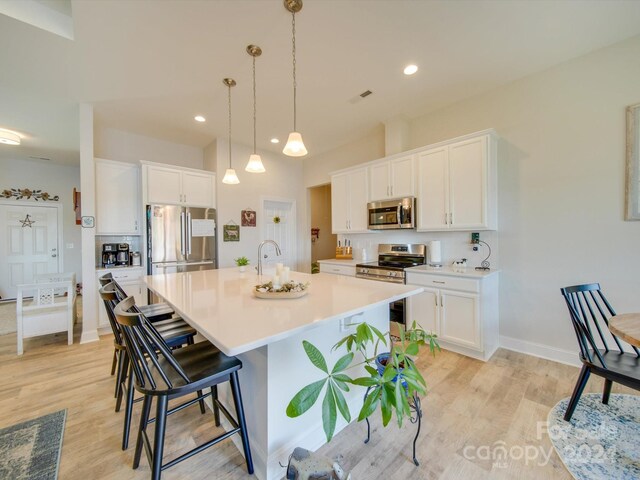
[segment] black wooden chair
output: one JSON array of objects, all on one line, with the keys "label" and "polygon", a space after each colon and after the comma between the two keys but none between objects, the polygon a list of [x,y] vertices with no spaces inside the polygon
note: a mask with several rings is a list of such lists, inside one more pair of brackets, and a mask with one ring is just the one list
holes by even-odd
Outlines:
[{"label": "black wooden chair", "polygon": [[[602,404],[608,404],[612,383],[615,382],[640,391],[640,352],[637,348],[626,343],[610,332],[608,327],[610,318],[616,315],[614,310],[601,291],[599,283],[566,287],[561,289],[570,313],[572,323],[576,334],[580,349],[580,359],[583,365],[571,398],[564,416],[564,420],[570,420],[586,385],[591,373],[605,378]],[[617,347],[611,347],[613,341]],[[623,345],[627,346],[626,350]]]},{"label": "black wooden chair", "polygon": [[[115,395],[116,399],[115,411],[119,413],[123,398],[125,399],[125,412],[122,445],[123,450],[128,449],[129,434],[134,400],[133,377],[131,371],[131,364],[126,350],[122,331],[115,317],[114,308],[121,300],[115,282],[112,281],[101,288],[99,292],[104,303],[107,314],[114,336],[114,353],[117,357],[117,371]],[[170,319],[154,323],[155,328],[170,348],[179,348],[185,345],[192,345],[197,331],[180,319]],[[206,411],[202,400],[200,404],[202,414]]]},{"label": "black wooden chair", "polygon": [[[136,390],[144,395],[142,411],[133,465],[134,469],[138,468],[143,446],[152,470],[152,480],[159,480],[162,471],[214,445],[236,433],[241,435],[248,473],[253,475],[253,465],[248,438],[237,371],[243,367],[239,359],[225,355],[209,342],[202,342],[172,351],[155,329],[153,324],[146,322],[141,314],[133,310],[135,303],[131,296],[116,306],[115,311],[116,318],[122,330],[128,354],[132,360]],[[212,397],[216,427],[220,425],[219,412],[223,413],[231,425],[232,429],[185,453],[166,463],[162,464],[167,416],[181,410],[208,396]],[[237,421],[217,398],[217,384],[229,382],[234,402]],[[169,409],[167,402],[208,388],[210,392]],[[153,445],[147,432],[148,424],[155,422]],[[153,399],[157,400],[155,418],[149,419]]]},{"label": "black wooden chair", "polygon": [[[154,303],[156,304],[142,305],[137,307],[146,317],[149,321],[153,322],[171,319],[174,315],[174,310],[167,303]],[[121,298],[126,298],[127,294],[114,278],[112,272],[108,272],[99,278],[99,282],[101,286],[104,286],[112,281],[115,283]]]}]

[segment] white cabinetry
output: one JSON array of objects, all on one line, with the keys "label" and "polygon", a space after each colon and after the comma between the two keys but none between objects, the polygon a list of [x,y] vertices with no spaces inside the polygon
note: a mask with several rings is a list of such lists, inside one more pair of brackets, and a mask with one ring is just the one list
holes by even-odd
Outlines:
[{"label": "white cabinetry", "polygon": [[95,158],[96,195],[96,235],[141,235],[140,212],[140,204],[139,167],[134,164],[118,162]]},{"label": "white cabinetry", "polygon": [[215,174],[209,172],[148,163],[143,162],[143,184],[146,194],[145,199],[147,204],[171,204],[198,207],[215,207]]},{"label": "white cabinetry", "polygon": [[[145,271],[141,268],[115,268],[113,269],[104,269],[96,270],[96,274],[98,279],[105,274],[110,272],[115,280],[123,289],[128,296],[134,296],[136,305],[147,305],[147,289],[145,284],[142,280]],[[99,305],[98,306],[98,328],[110,327],[103,300],[98,296]]]},{"label": "white cabinetry", "polygon": [[336,234],[341,233],[367,233],[368,220],[367,217],[367,201],[368,197],[367,178],[367,172],[366,168],[361,168],[354,170],[331,176],[332,198],[332,233]]},{"label": "white cabinetry", "polygon": [[321,261],[319,262],[320,268],[320,272],[325,273],[355,277],[356,273],[356,269],[355,265],[348,265]]},{"label": "white cabinetry", "polygon": [[415,195],[414,181],[415,181],[415,160],[413,155],[383,161],[374,164],[368,167],[370,184],[370,190],[369,201],[375,201],[396,198],[406,197]]},{"label": "white cabinetry", "polygon": [[418,153],[418,197],[417,201],[418,231],[449,230],[489,230],[497,228],[497,203],[496,140],[494,135],[489,132],[452,143],[437,146]]},{"label": "white cabinetry", "polygon": [[444,348],[479,359],[488,360],[498,347],[498,274],[494,272],[490,274],[468,278],[435,274],[415,273],[408,270],[407,275],[407,284],[417,285],[425,287],[425,291],[407,299],[407,319],[408,325],[415,320],[424,328],[437,334],[440,345]]}]

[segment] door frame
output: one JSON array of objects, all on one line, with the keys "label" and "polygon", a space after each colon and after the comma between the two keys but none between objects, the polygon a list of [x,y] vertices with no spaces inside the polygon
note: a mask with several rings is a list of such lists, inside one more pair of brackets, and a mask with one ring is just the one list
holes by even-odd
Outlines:
[{"label": "door frame", "polygon": [[298,251],[300,247],[299,242],[300,242],[299,233],[299,227],[297,215],[297,202],[295,199],[291,198],[275,196],[260,196],[260,213],[259,218],[261,234],[262,238],[266,237],[266,226],[265,207],[265,203],[269,201],[286,203],[291,204],[291,214],[295,221],[295,227],[294,231],[295,237],[295,251],[293,257],[296,265],[295,270],[299,269],[298,264],[299,264]]},{"label": "door frame", "polygon": [[64,211],[62,203],[44,203],[37,203],[27,200],[13,200],[4,198],[0,198],[0,205],[17,205],[31,208],[32,207],[38,208],[47,207],[52,207],[56,208],[57,224],[57,238],[58,246],[57,250],[58,254],[57,258],[58,262],[58,273],[64,272],[64,253],[63,215]]}]

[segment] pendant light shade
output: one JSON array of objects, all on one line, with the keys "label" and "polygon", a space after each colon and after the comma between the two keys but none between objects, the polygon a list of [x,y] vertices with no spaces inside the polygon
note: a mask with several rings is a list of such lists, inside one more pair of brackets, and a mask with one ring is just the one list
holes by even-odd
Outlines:
[{"label": "pendant light shade", "polygon": [[236,81],[230,78],[224,78],[223,82],[228,88],[228,120],[229,124],[228,135],[228,144],[229,166],[226,170],[222,183],[227,184],[234,185],[240,183],[235,171],[232,167],[232,160],[231,137],[231,87],[236,86]]},{"label": "pendant light shade", "polygon": [[250,155],[249,160],[244,170],[251,173],[263,173],[266,171],[262,163],[261,157],[257,154],[256,147],[256,66],[256,57],[260,56],[262,52],[261,48],[255,45],[249,45],[246,49],[248,54],[252,56],[253,64],[253,153]]},{"label": "pendant light shade", "polygon": [[308,152],[303,142],[301,134],[297,130],[297,109],[296,100],[297,94],[296,65],[295,14],[302,9],[302,0],[283,0],[285,7],[292,15],[292,46],[293,68],[293,131],[289,135],[288,140],[282,152],[288,156],[298,157],[306,155]]},{"label": "pendant light shade", "polygon": [[4,129],[0,129],[0,143],[8,145],[21,145],[21,140],[19,135],[13,132]]},{"label": "pendant light shade", "polygon": [[300,133],[294,131],[289,134],[288,140],[283,150],[284,154],[289,156],[296,157],[304,156],[308,153],[306,148],[304,144]]},{"label": "pendant light shade", "polygon": [[222,182],[226,184],[231,184],[231,185],[240,183],[234,168],[227,168],[225,172],[224,178],[223,178]]}]

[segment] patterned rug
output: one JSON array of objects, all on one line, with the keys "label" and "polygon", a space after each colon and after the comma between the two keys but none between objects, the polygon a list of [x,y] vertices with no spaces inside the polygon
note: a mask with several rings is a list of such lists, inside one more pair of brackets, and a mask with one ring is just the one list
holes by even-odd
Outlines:
[{"label": "patterned rug", "polygon": [[564,421],[563,417],[570,398],[565,398],[553,407],[548,416],[548,433],[552,443],[559,456],[571,474],[578,480],[627,480],[640,478],[640,396],[619,394],[612,394],[608,405],[601,404],[601,394],[583,394],[574,412],[571,422]]},{"label": "patterned rug", "polygon": [[20,480],[24,479],[51,480],[57,479],[60,456],[66,416],[66,409],[31,420],[0,430],[0,479]]}]

